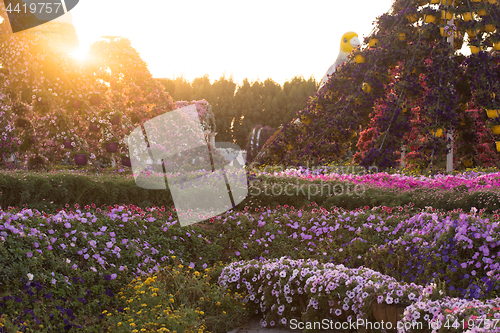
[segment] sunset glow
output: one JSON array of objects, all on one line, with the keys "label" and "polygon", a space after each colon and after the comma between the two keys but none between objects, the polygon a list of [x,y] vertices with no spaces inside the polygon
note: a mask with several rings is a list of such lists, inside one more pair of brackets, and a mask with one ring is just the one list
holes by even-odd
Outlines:
[{"label": "sunset glow", "polygon": [[140,6],[134,1],[110,1],[86,0],[79,3],[72,11],[73,21],[80,43],[79,58],[83,57],[88,46],[104,35],[122,36],[130,39],[133,47],[137,49],[148,65],[154,77],[170,77],[183,76],[188,80],[208,74],[212,81],[224,75],[240,82],[245,78],[251,80],[271,78],[281,84],[295,76],[314,77],[318,81],[337,57],[341,35],[347,31],[356,31],[361,39],[370,34],[376,18],[390,9],[393,0],[358,0],[346,2],[321,0],[307,2],[299,1],[259,1],[245,2],[223,1],[194,1],[188,2],[170,1],[149,1],[147,6]]}]

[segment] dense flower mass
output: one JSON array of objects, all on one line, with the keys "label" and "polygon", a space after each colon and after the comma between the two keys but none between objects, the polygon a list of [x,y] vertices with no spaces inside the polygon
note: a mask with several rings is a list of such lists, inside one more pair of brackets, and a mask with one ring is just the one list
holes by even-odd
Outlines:
[{"label": "dense flower mass", "polygon": [[403,319],[397,324],[398,332],[417,332],[423,329],[430,329],[434,332],[446,332],[453,328],[460,332],[500,332],[500,328],[496,324],[500,316],[500,299],[496,298],[483,302],[475,300],[471,301],[456,298],[440,297],[440,292],[433,283],[424,287],[413,283],[401,284],[395,279],[366,268],[350,269],[342,265],[324,264],[311,260],[293,260],[282,258],[280,259],[243,261],[235,262],[225,267],[219,279],[219,283],[222,287],[245,291],[245,300],[254,306],[256,313],[260,311],[265,315],[261,321],[262,326],[285,326],[289,320],[302,314],[302,320],[307,321],[319,320],[327,315],[332,318],[346,320],[350,322],[369,318],[368,314],[377,304],[398,305],[405,307]]},{"label": "dense flower mass", "polygon": [[301,167],[296,169],[292,168],[278,172],[273,172],[273,176],[281,177],[307,179],[312,181],[319,180],[329,181],[333,180],[340,181],[348,181],[358,184],[362,184],[386,188],[408,189],[421,188],[433,188],[450,190],[460,186],[465,186],[467,189],[474,190],[486,189],[491,190],[497,190],[500,186],[500,173],[493,173],[487,174],[471,172],[457,175],[436,175],[431,177],[421,176],[408,176],[401,174],[378,173],[357,175],[356,174],[338,173],[333,172],[329,173],[321,170],[311,170]]},{"label": "dense flower mass", "polygon": [[[493,125],[498,125],[498,118],[488,119],[485,110],[498,110],[500,91],[498,87],[500,34],[494,27],[500,23],[499,4],[496,0],[488,1],[456,0],[452,2],[395,0],[390,11],[376,18],[372,34],[366,37],[360,49],[350,53],[348,62],[337,68],[330,78],[309,102],[306,108],[296,112],[301,121],[287,123],[273,138],[257,161],[264,164],[282,164],[287,166],[322,165],[332,162],[353,161],[364,166],[377,166],[382,170],[399,165],[402,159],[402,148],[406,151],[405,162],[407,166],[418,169],[437,168],[443,170],[446,163],[445,156],[451,143],[447,138],[448,133],[454,136],[454,168],[470,165],[495,166],[500,161],[495,144],[498,139],[492,130]],[[453,28],[454,42],[447,40],[445,31]],[[459,51],[463,44],[471,48],[471,55]],[[469,15],[469,21],[462,20],[463,15]],[[448,25],[451,16],[456,24]]]}]

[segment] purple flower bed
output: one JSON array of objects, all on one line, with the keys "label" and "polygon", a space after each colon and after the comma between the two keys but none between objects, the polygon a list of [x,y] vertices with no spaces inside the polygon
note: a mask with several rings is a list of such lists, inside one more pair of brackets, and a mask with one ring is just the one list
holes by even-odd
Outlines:
[{"label": "purple flower bed", "polygon": [[[0,211],[0,298],[0,312],[20,324],[28,320],[61,329],[82,326],[86,315],[103,321],[102,311],[107,308],[127,307],[116,296],[122,286],[139,276],[157,272],[174,255],[187,267],[204,269],[221,260],[225,263],[254,261],[254,265],[286,256],[289,264],[309,260],[311,280],[305,279],[300,293],[296,284],[286,293],[268,287],[294,274],[296,267],[287,271],[286,276],[276,268],[283,264],[271,264],[274,276],[257,278],[268,284],[253,284],[253,276],[244,278],[251,286],[241,281],[240,288],[246,288],[248,298],[256,291],[263,302],[255,309],[265,311],[266,316],[278,315],[278,309],[283,316],[267,320],[267,324],[282,322],[284,315],[313,317],[319,308],[328,310],[333,317],[361,318],[370,314],[370,299],[386,303],[414,301],[403,290],[388,298],[384,283],[415,288],[430,286],[442,293],[435,301],[444,297],[458,297],[472,303],[478,298],[483,303],[498,296],[499,280],[499,217],[472,210],[467,215],[459,211],[437,211],[430,207],[423,210],[413,209],[410,205],[403,207],[381,207],[351,211],[336,209],[329,211],[313,203],[303,211],[288,206],[248,208],[238,212],[231,211],[203,223],[180,228],[173,210],[155,207],[143,210],[135,206],[117,206],[100,209],[93,207],[69,209],[50,214],[28,209]],[[319,283],[325,267],[330,271],[328,278],[340,285],[345,273],[353,284],[343,291],[346,295],[335,304],[321,299],[326,286]],[[295,308],[280,306],[288,303],[292,289],[297,295]],[[271,308],[278,297],[281,303]],[[44,307],[31,307],[42,303]]]}]

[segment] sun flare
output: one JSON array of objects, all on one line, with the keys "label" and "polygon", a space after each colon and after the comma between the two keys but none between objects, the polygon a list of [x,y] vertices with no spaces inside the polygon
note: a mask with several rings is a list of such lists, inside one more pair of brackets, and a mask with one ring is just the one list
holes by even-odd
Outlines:
[{"label": "sun flare", "polygon": [[69,54],[74,57],[78,60],[83,61],[86,59],[89,49],[88,47],[84,46],[80,46],[77,50]]}]

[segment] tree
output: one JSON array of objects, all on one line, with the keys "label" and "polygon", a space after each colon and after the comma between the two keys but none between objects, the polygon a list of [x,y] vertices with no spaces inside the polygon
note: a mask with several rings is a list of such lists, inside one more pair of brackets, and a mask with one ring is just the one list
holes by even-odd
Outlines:
[{"label": "tree", "polygon": [[232,78],[227,79],[223,76],[211,85],[216,97],[216,101],[212,102],[213,110],[215,116],[217,129],[217,142],[235,142],[235,140],[230,129],[232,120],[235,118],[234,96],[236,89],[236,83],[234,83]]},{"label": "tree", "polygon": [[[381,169],[399,165],[401,145],[413,148],[408,157],[413,165],[424,168],[443,163],[450,142],[440,133],[453,132],[455,136],[455,165],[474,157],[479,164],[489,166],[498,162],[498,154],[493,154],[495,138],[490,127],[498,123],[498,117],[492,121],[487,118],[484,110],[497,108],[500,101],[498,77],[499,72],[497,48],[500,49],[500,35],[491,24],[500,24],[499,6],[496,0],[481,2],[469,0],[423,0],[395,0],[390,12],[377,18],[375,32],[366,38],[361,49],[349,56],[350,61],[337,69],[334,75],[299,114],[303,120],[299,123],[288,123],[256,161],[263,163],[281,163],[285,165],[315,165],[342,161],[349,149],[355,152],[354,161],[365,166],[377,165]],[[465,35],[473,53],[466,58],[457,51]],[[450,45],[447,34],[454,35],[455,43]],[[479,147],[489,152],[477,156]],[[454,24],[449,21],[451,17],[455,17]],[[291,87],[290,94],[297,94]]]},{"label": "tree", "polygon": [[240,147],[246,147],[248,134],[256,125],[261,124],[277,128],[286,122],[295,119],[297,111],[302,109],[306,106],[308,98],[316,92],[316,83],[312,77],[307,81],[300,77],[295,77],[282,87],[271,79],[267,79],[263,82],[258,81],[250,82],[247,78],[238,87],[232,78],[222,77],[210,84],[209,76],[205,75],[189,82],[182,77],[171,79],[156,79],[176,101],[205,100],[211,104],[215,115],[217,126],[217,141],[237,143]]}]

